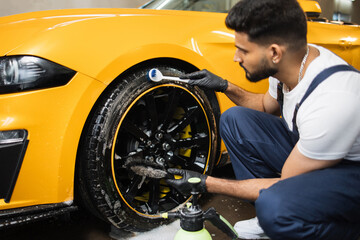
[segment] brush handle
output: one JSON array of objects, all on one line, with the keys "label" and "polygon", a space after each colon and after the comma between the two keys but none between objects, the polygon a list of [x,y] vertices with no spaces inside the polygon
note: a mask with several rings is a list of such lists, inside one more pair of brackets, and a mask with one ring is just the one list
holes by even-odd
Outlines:
[{"label": "brush handle", "polygon": [[187,83],[189,82],[189,79],[181,79],[178,77],[164,76],[163,75],[162,79],[174,81],[177,81]]}]

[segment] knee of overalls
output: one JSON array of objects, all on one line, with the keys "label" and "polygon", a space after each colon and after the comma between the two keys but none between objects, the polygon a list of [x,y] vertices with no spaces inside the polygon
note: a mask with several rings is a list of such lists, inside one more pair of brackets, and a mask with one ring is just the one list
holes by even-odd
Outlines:
[{"label": "knee of overalls", "polygon": [[221,115],[219,128],[220,130],[220,134],[223,139],[227,139],[232,137],[234,133],[242,132],[247,130],[247,128],[252,127],[250,126],[252,125],[247,123],[251,123],[251,111],[253,110],[244,107],[236,106],[237,107],[232,107],[227,110]]},{"label": "knee of overalls", "polygon": [[274,240],[279,239],[315,239],[313,237],[318,230],[316,226],[312,224],[303,222],[301,219],[301,209],[296,208],[296,203],[287,194],[282,192],[277,188],[271,187],[267,189],[261,190],[258,198],[255,203],[257,217],[260,225],[268,236]]}]

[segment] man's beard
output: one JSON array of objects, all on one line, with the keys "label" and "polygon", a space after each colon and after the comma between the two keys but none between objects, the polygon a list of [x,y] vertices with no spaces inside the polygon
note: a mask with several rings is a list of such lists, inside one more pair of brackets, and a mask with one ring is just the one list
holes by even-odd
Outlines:
[{"label": "man's beard", "polygon": [[274,75],[278,72],[278,69],[272,67],[268,65],[265,58],[263,58],[260,65],[259,66],[258,70],[257,70],[252,73],[248,72],[249,71],[245,68],[244,68],[242,64],[240,62],[240,66],[244,69],[246,73],[246,77],[250,82],[254,82],[255,83]]}]

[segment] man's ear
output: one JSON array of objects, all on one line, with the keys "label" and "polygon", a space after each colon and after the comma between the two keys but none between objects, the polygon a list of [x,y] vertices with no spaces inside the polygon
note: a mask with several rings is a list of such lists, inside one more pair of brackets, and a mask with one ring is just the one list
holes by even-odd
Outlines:
[{"label": "man's ear", "polygon": [[270,59],[274,64],[278,64],[281,60],[283,55],[283,50],[284,50],[280,45],[276,44],[271,44],[268,49],[268,56]]}]

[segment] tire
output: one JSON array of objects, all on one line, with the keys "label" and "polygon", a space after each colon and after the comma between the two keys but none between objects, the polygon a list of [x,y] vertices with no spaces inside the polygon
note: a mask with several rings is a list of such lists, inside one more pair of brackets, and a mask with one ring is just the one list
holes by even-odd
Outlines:
[{"label": "tire", "polygon": [[[210,174],[214,165],[218,140],[218,135],[215,117],[208,99],[201,90],[182,83],[172,83],[168,82],[154,83],[148,81],[146,76],[150,68],[145,68],[130,73],[119,82],[111,86],[94,108],[83,133],[81,144],[79,150],[79,187],[81,197],[91,212],[118,228],[136,231],[144,231],[149,230],[167,221],[160,217],[161,213],[175,210],[184,204],[189,199],[168,185],[163,179],[156,179],[136,174],[128,167],[134,162],[164,170],[171,167],[187,169]],[[183,72],[178,69],[165,66],[156,66],[164,75],[177,76]]]}]

